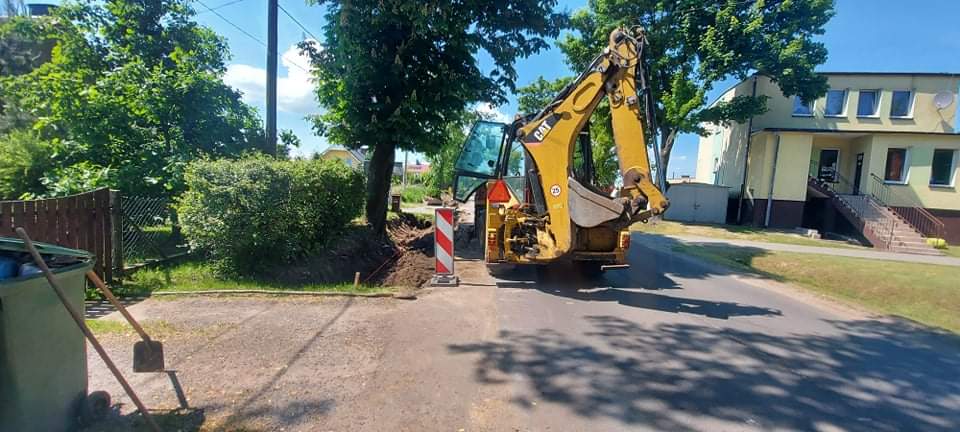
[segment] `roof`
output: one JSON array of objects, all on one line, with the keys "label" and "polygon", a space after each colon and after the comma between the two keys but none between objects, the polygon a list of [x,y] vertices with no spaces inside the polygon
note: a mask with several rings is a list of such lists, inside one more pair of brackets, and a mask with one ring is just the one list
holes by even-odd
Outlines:
[{"label": "roof", "polygon": [[350,149],[352,150],[348,150],[350,153],[360,161],[364,161],[365,157],[363,152],[360,150]]},{"label": "roof", "polygon": [[[960,78],[960,72],[955,73],[949,72],[896,72],[864,71],[859,72],[849,71],[817,71],[816,73],[821,75],[842,76],[909,76],[932,77]],[[722,98],[722,97],[735,88],[755,77],[760,76],[767,76],[760,73],[754,73],[747,78],[732,84],[711,102],[706,107],[714,107]]]},{"label": "roof", "polygon": [[960,133],[948,132],[907,131],[887,130],[843,130],[833,129],[811,128],[765,128],[752,131],[752,134],[763,132],[792,132],[815,133],[855,134],[865,135],[866,134],[896,134],[919,135],[952,136],[960,136]]},{"label": "roof", "polygon": [[941,77],[953,77],[955,78],[960,77],[960,73],[940,72],[884,72],[876,71],[856,72],[842,71],[838,72],[824,71],[819,71],[816,73],[823,75],[838,75],[845,76],[856,75],[879,76],[918,76]]},{"label": "roof", "polygon": [[332,151],[341,151],[349,153],[352,156],[359,161],[363,162],[365,158],[363,152],[359,150],[348,149],[338,146],[331,146],[321,152],[321,156],[325,155]]}]

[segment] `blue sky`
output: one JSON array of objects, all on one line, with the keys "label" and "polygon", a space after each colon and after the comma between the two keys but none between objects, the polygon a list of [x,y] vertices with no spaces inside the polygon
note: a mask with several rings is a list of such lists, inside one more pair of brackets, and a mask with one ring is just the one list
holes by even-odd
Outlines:
[{"label": "blue sky", "polygon": [[[960,72],[960,26],[956,25],[960,12],[960,0],[905,1],[901,0],[836,0],[836,15],[826,27],[826,33],[822,38],[830,53],[828,61],[818,69],[827,71]],[[247,100],[263,112],[266,48],[206,8],[211,7],[228,20],[261,41],[266,42],[266,0],[202,0],[194,2],[198,22],[210,27],[227,39],[232,55],[226,81],[244,92]],[[278,25],[280,64],[278,128],[293,130],[305,143],[300,152],[308,154],[328,146],[323,139],[314,135],[303,116],[317,112],[307,74],[295,65],[308,68],[306,59],[298,58],[294,45],[309,36],[281,11]],[[556,47],[537,55],[517,61],[520,87],[542,76],[549,79],[571,74],[564,64],[562,55]],[[697,135],[683,135],[678,140],[667,176],[695,173]],[[279,0],[279,4],[288,11],[314,35],[321,36],[324,8],[306,5],[304,0]],[[561,0],[560,8],[572,11],[586,6],[586,0]],[[495,109],[511,117],[516,108],[515,98],[511,98],[511,103]],[[711,100],[734,82],[719,82],[710,96]],[[481,58],[481,68],[489,63]]]}]

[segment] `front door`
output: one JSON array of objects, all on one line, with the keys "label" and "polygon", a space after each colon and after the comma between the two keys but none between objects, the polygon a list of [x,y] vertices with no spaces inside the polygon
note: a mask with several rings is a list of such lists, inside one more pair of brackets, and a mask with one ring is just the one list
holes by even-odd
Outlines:
[{"label": "front door", "polygon": [[823,149],[820,151],[819,170],[818,175],[819,179],[827,182],[834,183],[838,183],[839,154],[839,150],[835,149]]},{"label": "front door", "polygon": [[856,157],[856,165],[855,169],[853,187],[853,191],[852,191],[854,195],[859,195],[860,191],[864,153],[859,153]]}]

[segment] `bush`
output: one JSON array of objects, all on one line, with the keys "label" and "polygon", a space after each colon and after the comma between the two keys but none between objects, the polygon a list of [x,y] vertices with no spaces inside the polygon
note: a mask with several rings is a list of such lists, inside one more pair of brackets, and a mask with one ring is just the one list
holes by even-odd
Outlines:
[{"label": "bush", "polygon": [[51,142],[43,140],[34,133],[26,130],[14,130],[0,137],[0,199],[17,199],[26,194],[39,194],[44,192],[46,188],[41,179],[53,168],[54,164],[55,147]]},{"label": "bush", "polygon": [[205,254],[221,272],[244,275],[257,274],[271,266],[288,264],[313,252],[338,235],[341,229],[361,214],[364,187],[362,174],[336,161],[310,160],[275,160],[260,155],[237,160],[196,161],[188,166],[185,176],[187,191],[179,202],[180,223],[192,249]]},{"label": "bush", "polygon": [[403,202],[414,203],[422,204],[429,191],[426,186],[416,185],[407,185],[401,192],[401,199]]},{"label": "bush", "polygon": [[927,243],[934,248],[939,249],[945,249],[949,248],[947,243],[944,239],[940,238],[929,238],[925,240],[927,241]]}]

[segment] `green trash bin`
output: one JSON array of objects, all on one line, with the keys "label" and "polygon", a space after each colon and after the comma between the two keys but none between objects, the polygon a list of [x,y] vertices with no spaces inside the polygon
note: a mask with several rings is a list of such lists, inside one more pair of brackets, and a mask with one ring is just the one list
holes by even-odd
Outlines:
[{"label": "green trash bin", "polygon": [[[83,335],[42,274],[36,273],[30,274],[30,264],[25,267],[19,267],[13,277],[8,273],[0,274],[4,279],[0,280],[0,431],[63,431],[75,429],[87,392],[86,342]],[[35,244],[52,269],[73,306],[82,313],[84,306],[85,273],[93,267],[94,259],[89,253],[40,243]],[[20,240],[0,237],[0,270],[9,271],[10,257],[22,263],[32,263]]]}]

